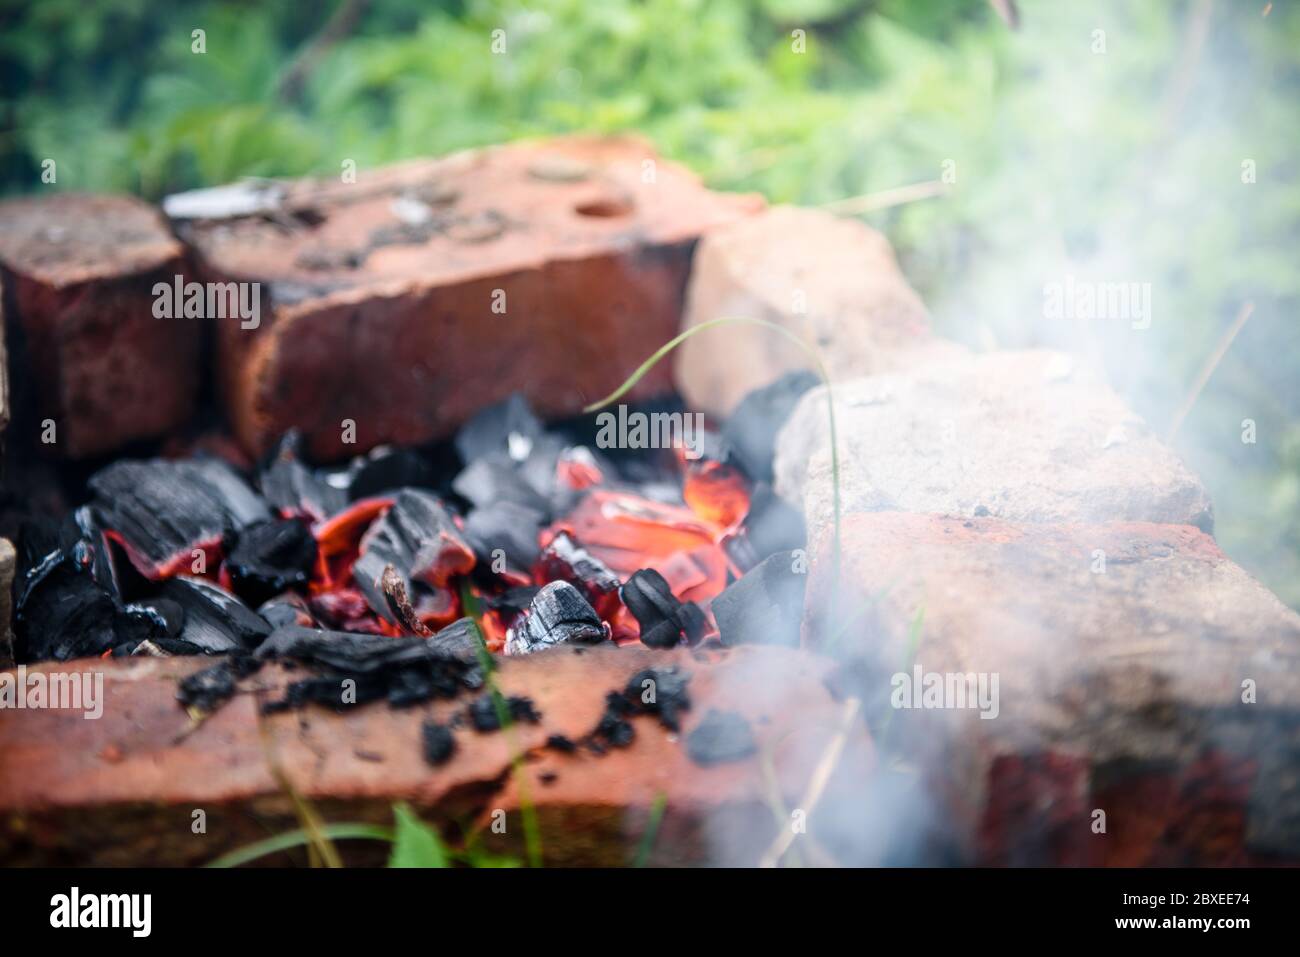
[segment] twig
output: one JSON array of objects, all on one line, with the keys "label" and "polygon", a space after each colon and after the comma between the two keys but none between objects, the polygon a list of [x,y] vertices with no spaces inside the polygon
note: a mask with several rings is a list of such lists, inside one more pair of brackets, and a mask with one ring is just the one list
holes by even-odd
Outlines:
[{"label": "twig", "polygon": [[[839,759],[860,709],[860,702],[856,697],[846,700],[839,728],[826,747],[821,756],[798,807],[805,814],[805,818],[810,815],[820,800]],[[767,851],[760,860],[759,867],[774,868],[794,840],[795,833],[793,828],[782,828]]]},{"label": "twig", "polygon": [[1172,443],[1199,396],[1233,342],[1254,311],[1254,301],[1247,301],[1240,309],[1233,323],[1219,342],[1216,348],[1202,368],[1194,384],[1175,417],[1165,437],[1166,443]]},{"label": "twig", "polygon": [[947,193],[946,184],[939,180],[931,180],[825,203],[821,208],[839,215],[860,215],[920,200],[942,196]]}]

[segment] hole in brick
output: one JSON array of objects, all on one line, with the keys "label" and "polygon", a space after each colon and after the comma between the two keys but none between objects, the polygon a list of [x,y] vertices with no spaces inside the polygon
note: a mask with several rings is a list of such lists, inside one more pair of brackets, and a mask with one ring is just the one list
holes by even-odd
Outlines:
[{"label": "hole in brick", "polygon": [[629,197],[603,197],[578,204],[574,209],[580,216],[599,218],[615,218],[630,215],[633,210],[633,203]]}]

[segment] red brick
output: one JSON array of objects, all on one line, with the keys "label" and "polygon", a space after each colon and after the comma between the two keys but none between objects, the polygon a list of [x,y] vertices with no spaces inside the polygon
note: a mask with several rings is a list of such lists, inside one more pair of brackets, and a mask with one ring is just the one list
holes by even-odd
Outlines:
[{"label": "red brick", "polygon": [[[383,442],[416,443],[448,434],[480,408],[521,389],[542,415],[565,415],[613,390],[649,354],[678,332],[692,248],[701,233],[758,209],[761,198],[710,193],[687,171],[660,159],[640,140],[576,138],[498,147],[362,173],[353,184],[319,181],[290,184],[276,222],[261,218],[198,222],[186,231],[213,276],[263,282],[275,306],[255,332],[227,324],[220,331],[221,375],[228,414],[244,445],[258,452],[289,426],[302,427],[317,457],[338,457]],[[413,206],[432,216],[428,234],[407,243],[378,245],[376,231],[397,229],[399,209]],[[664,392],[671,386],[667,366],[646,377],[636,395]],[[341,421],[357,422],[357,445],[343,445]],[[506,315],[492,312],[494,290],[505,291]]]},{"label": "red brick", "polygon": [[[890,675],[920,664],[925,672],[999,674],[999,716],[987,721],[972,710],[899,711],[892,716],[892,745],[923,770],[943,802],[949,836],[972,860],[1005,864],[1232,864],[1300,860],[1300,783],[1291,771],[1300,735],[1300,618],[1223,555],[1210,537],[1194,527],[1145,523],[1054,525],[891,512],[845,516],[838,594],[832,590],[832,538],[826,534],[813,563],[806,608],[805,641],[816,645],[841,628],[840,648],[866,662],[864,702],[889,709]],[[1106,811],[1107,834],[1091,833],[1093,809]],[[909,652],[909,629],[924,612],[915,658]],[[1257,703],[1242,703],[1242,681],[1256,681]],[[1105,552],[1105,573],[1093,573],[1097,551]]]},{"label": "red brick", "polygon": [[160,320],[153,317],[153,284],[184,273],[182,245],[173,237],[162,217],[145,203],[127,197],[57,194],[48,197],[21,199],[0,204],[0,269],[15,367],[23,372],[15,385],[32,390],[34,422],[24,423],[24,429],[38,432],[41,419],[56,422],[56,452],[71,458],[105,453],[131,440],[158,437],[190,418],[199,382],[200,322],[194,319]]},{"label": "red brick", "polygon": [[[391,821],[391,802],[408,799],[428,818],[452,830],[500,807],[510,815],[506,835],[484,835],[490,849],[518,853],[521,835],[508,734],[457,730],[458,751],[446,765],[432,769],[421,757],[420,726],[429,715],[445,721],[471,697],[399,710],[373,703],[342,714],[313,706],[297,712],[258,717],[257,701],[273,696],[294,674],[269,666],[247,683],[260,690],[239,694],[188,737],[179,737],[188,720],[174,699],[177,679],[211,661],[156,660],[48,665],[49,672],[104,669],[106,706],[100,721],[60,711],[0,711],[0,860],[8,862],[195,864],[270,833],[297,827],[288,798],[277,783],[267,756],[272,755],[289,782],[329,820]],[[547,864],[623,864],[631,858],[657,794],[665,795],[668,807],[653,860],[682,864],[758,855],[776,832],[760,757],[704,769],[689,762],[682,741],[649,716],[633,718],[636,741],[601,758],[585,752],[567,756],[542,748],[549,734],[582,737],[597,724],[607,691],[621,689],[639,669],[674,664],[690,672],[693,709],[683,718],[684,735],[712,708],[738,711],[750,719],[761,752],[770,754],[784,800],[798,797],[838,723],[841,708],[823,687],[825,660],[786,649],[737,649],[700,661],[689,653],[606,647],[583,650],[563,648],[502,662],[498,680],[503,693],[531,696],[543,720],[514,728],[531,801],[537,809]],[[866,730],[855,724],[830,789],[841,797],[856,794],[873,761]],[[208,833],[193,835],[189,815],[197,807],[207,811]],[[734,844],[717,845],[727,829],[744,828]]]}]

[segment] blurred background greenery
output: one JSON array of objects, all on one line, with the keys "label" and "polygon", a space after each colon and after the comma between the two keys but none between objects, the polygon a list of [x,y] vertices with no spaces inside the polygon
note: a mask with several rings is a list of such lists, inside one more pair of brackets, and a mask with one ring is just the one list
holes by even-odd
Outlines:
[{"label": "blurred background greenery", "polygon": [[[1256,309],[1173,441],[1214,495],[1220,544],[1290,603],[1300,608],[1300,256],[1300,10],[1292,0],[1156,0],[1077,3],[1019,0],[1019,29],[1012,30],[985,0],[473,0],[433,3],[387,0],[325,4],[213,0],[184,4],[126,0],[0,2],[0,190],[16,194],[52,188],[131,191],[154,199],[176,190],[254,175],[337,174],[344,158],[366,165],[550,132],[638,130],[718,188],[762,191],[771,201],[820,204],[956,175],[943,196],[880,208],[863,217],[888,235],[943,332],[980,348],[1064,345],[1103,364],[1117,387],[1160,433],[1168,428],[1202,366],[1245,301]],[[1066,278],[1151,283],[1154,321],[1146,331],[1123,322],[1047,320],[1043,286]],[[56,159],[58,183],[41,185],[41,162]],[[490,53],[491,33],[505,29],[506,55]],[[191,52],[194,29],[205,30],[206,53]],[[1241,441],[1245,418],[1256,422],[1257,442]]]}]

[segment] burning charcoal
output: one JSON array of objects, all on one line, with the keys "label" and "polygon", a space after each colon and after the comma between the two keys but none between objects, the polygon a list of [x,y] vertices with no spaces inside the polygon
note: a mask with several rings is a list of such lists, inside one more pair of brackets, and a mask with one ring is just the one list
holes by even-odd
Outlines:
[{"label": "burning charcoal", "polygon": [[580,591],[602,619],[609,619],[618,608],[620,583],[618,578],[605,564],[577,545],[567,533],[560,532],[541,553],[534,570],[535,577],[548,582],[557,580],[569,582]]},{"label": "burning charcoal", "polygon": [[365,457],[357,457],[347,471],[347,492],[350,499],[355,501],[388,493],[394,493],[404,488],[432,488],[435,480],[433,470],[427,461],[413,450],[381,446],[370,451]]},{"label": "burning charcoal", "polygon": [[506,640],[505,652],[509,655],[526,654],[567,641],[593,643],[609,638],[609,629],[577,590],[566,582],[554,582],[545,586],[537,593],[524,617],[509,630]]},{"label": "burning charcoal", "polygon": [[697,641],[708,627],[704,615],[694,603],[682,603],[677,600],[663,576],[653,569],[643,569],[634,573],[620,591],[621,598],[641,626],[641,641],[649,647],[666,648],[678,644],[685,634],[688,641]]},{"label": "burning charcoal", "polygon": [[687,686],[691,675],[679,672],[676,668],[644,669],[631,677],[622,694],[639,712],[658,715],[661,725],[674,732],[679,730],[681,713],[691,707]]},{"label": "burning charcoal", "polygon": [[180,682],[177,694],[177,698],[183,706],[195,708],[201,712],[212,713],[235,693],[238,680],[257,671],[262,664],[245,653],[230,655],[219,663],[191,674]]},{"label": "burning charcoal", "polygon": [[482,410],[462,426],[455,439],[455,445],[463,463],[468,464],[497,452],[506,452],[514,461],[523,461],[531,452],[534,441],[543,435],[544,427],[529,407],[525,398],[520,393],[514,393],[507,400]]},{"label": "burning charcoal", "polygon": [[[475,699],[468,708],[468,715],[472,726],[478,731],[484,733],[499,730],[501,726],[501,718],[494,695],[490,692]],[[526,697],[511,696],[502,701],[508,723],[522,722],[536,724],[541,720],[541,716],[535,709],[532,700]]]},{"label": "burning charcoal", "polygon": [[446,763],[453,755],[456,749],[455,739],[450,728],[427,720],[422,726],[422,735],[423,753],[426,761],[432,766],[440,766]]},{"label": "burning charcoal", "polygon": [[757,751],[757,746],[748,721],[740,714],[711,709],[697,727],[687,736],[686,745],[688,755],[697,765],[706,766],[743,760]]},{"label": "burning charcoal", "polygon": [[287,625],[297,625],[310,628],[315,626],[316,622],[303,597],[293,593],[286,593],[263,603],[256,611],[274,629]]},{"label": "burning charcoal", "polygon": [[806,533],[804,521],[801,513],[775,494],[771,486],[766,483],[758,483],[751,491],[749,512],[744,523],[745,537],[755,561],[760,561],[778,551],[787,551],[804,548],[806,543]]},{"label": "burning charcoal", "polygon": [[123,643],[161,636],[164,631],[145,614],[124,610],[92,576],[93,554],[85,542],[76,542],[70,549],[53,551],[33,567],[27,568],[15,582],[16,597],[14,622],[16,659],[25,663],[52,659],[62,661],[79,657],[96,656]]},{"label": "burning charcoal", "polygon": [[550,509],[547,497],[537,491],[511,460],[503,454],[474,459],[452,481],[452,490],[476,507],[485,508],[497,503],[512,503],[545,513]]},{"label": "burning charcoal", "polygon": [[713,600],[711,607],[723,644],[757,643],[795,646],[799,644],[807,570],[800,571],[802,559],[794,550],[773,554],[729,586]]},{"label": "burning charcoal", "polygon": [[[466,519],[464,536],[471,544],[479,563],[515,580],[528,580],[527,570],[532,566],[539,552],[538,537],[546,518],[545,513],[537,509],[511,502],[502,501],[471,510]],[[499,548],[505,557],[505,570],[501,569],[493,554]]]},{"label": "burning charcoal", "polygon": [[236,534],[237,538],[227,557],[226,564],[234,591],[251,603],[262,603],[289,589],[306,585],[317,556],[316,542],[307,526],[298,518],[254,523]]},{"label": "burning charcoal", "polygon": [[786,374],[770,384],[751,392],[738,404],[723,428],[723,436],[730,443],[740,464],[752,479],[770,483],[773,479],[773,462],[777,434],[802,396],[819,382],[816,375],[808,371],[794,371]]},{"label": "burning charcoal", "polygon": [[184,623],[179,639],[193,644],[208,654],[255,649],[271,632],[270,625],[233,595],[213,583],[200,579],[178,576],[166,582],[161,589],[162,597],[174,602],[184,610]]},{"label": "burning charcoal", "polygon": [[304,517],[312,521],[323,521],[343,509],[349,503],[345,487],[331,485],[325,476],[301,462],[302,437],[296,430],[291,430],[281,440],[278,447],[259,476],[259,486],[267,501],[280,515]]},{"label": "burning charcoal", "polygon": [[174,462],[163,460],[117,462],[93,475],[88,484],[95,495],[94,511],[105,532],[122,543],[132,563],[145,576],[155,581],[190,569],[195,549],[215,549],[227,534],[272,517],[265,503],[230,467],[216,460]]},{"label": "burning charcoal", "polygon": [[428,640],[430,646],[440,653],[470,663],[477,663],[482,647],[478,628],[472,618],[461,618],[439,631]]},{"label": "burning charcoal", "polygon": [[361,541],[361,554],[353,567],[353,579],[365,595],[372,609],[393,624],[400,624],[391,608],[382,586],[383,571],[390,565],[401,575],[414,603],[420,601],[408,582],[417,581],[436,588],[444,588],[453,577],[468,573],[475,565],[474,553],[457,528],[450,514],[437,498],[425,491],[405,490],[400,492],[387,512],[373,524]]}]

